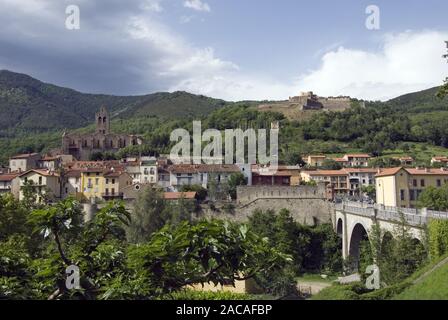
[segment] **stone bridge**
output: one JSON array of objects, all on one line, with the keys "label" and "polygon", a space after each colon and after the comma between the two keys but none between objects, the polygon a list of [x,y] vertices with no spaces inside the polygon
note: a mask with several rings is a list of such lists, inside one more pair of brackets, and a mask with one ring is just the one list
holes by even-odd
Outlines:
[{"label": "stone bridge", "polygon": [[369,232],[377,221],[381,229],[386,231],[383,237],[382,242],[387,237],[392,237],[394,228],[401,223],[403,217],[409,226],[409,230],[415,239],[416,243],[423,240],[424,234],[424,227],[430,219],[448,219],[448,212],[441,212],[424,209],[416,209],[406,208],[388,207],[376,204],[375,205],[356,202],[343,202],[335,205],[334,215],[332,220],[334,225],[334,229],[342,239],[342,253],[344,259],[352,257],[356,263],[359,259],[360,244],[362,240],[367,240]]}]

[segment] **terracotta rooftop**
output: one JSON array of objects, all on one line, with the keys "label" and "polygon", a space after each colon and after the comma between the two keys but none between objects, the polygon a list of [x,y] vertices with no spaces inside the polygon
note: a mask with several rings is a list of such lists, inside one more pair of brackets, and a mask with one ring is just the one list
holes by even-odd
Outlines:
[{"label": "terracotta rooftop", "polygon": [[308,171],[304,171],[304,173],[314,176],[345,176],[349,174],[343,169],[339,170],[324,170]]},{"label": "terracotta rooftop", "polygon": [[165,192],[164,194],[164,198],[167,200],[176,200],[184,198],[185,199],[195,199],[196,195],[196,192]]},{"label": "terracotta rooftop", "polygon": [[9,181],[11,181],[19,175],[18,173],[10,173],[8,174],[4,174],[0,175],[0,181],[4,182]]},{"label": "terracotta rooftop", "polygon": [[10,159],[26,159],[30,157],[38,155],[38,153],[28,153],[26,154],[22,154],[16,155],[11,157]]},{"label": "terracotta rooftop", "polygon": [[172,165],[167,168],[168,171],[175,174],[180,173],[191,173],[210,172],[223,173],[227,173],[240,172],[239,168],[235,165],[231,165],[209,164],[211,165],[203,164],[194,165],[188,164],[181,164],[179,165]]},{"label": "terracotta rooftop", "polygon": [[32,172],[34,172],[40,175],[49,177],[51,176],[58,177],[60,176],[59,173],[56,172],[43,169],[32,169],[27,171],[26,171],[22,173],[19,175],[20,177]]},{"label": "terracotta rooftop", "polygon": [[407,172],[412,175],[448,175],[448,170],[443,168],[437,169],[439,168],[406,168],[399,167],[395,168],[389,168],[381,169],[381,172],[376,175],[376,177],[388,176],[397,174],[401,169],[405,170]]}]

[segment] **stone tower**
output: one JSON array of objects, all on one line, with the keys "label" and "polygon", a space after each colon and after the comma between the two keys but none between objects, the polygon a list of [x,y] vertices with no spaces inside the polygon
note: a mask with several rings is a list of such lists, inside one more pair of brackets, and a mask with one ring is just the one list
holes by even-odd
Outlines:
[{"label": "stone tower", "polygon": [[102,106],[99,111],[96,115],[95,117],[96,121],[96,133],[104,134],[108,134],[110,133],[109,128],[110,130],[110,119],[109,114],[105,106]]}]

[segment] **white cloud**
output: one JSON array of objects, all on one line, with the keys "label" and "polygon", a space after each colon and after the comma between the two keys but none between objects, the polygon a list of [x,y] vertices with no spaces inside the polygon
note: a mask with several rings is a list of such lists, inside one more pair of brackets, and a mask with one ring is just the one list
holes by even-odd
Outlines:
[{"label": "white cloud", "polygon": [[377,52],[371,52],[340,47],[323,55],[321,66],[317,69],[300,76],[296,86],[300,91],[313,90],[322,95],[338,95],[342,94],[360,98],[376,100],[385,100],[399,95],[440,85],[448,72],[448,66],[441,56],[446,51],[444,40],[448,39],[448,32],[425,31],[423,32],[408,32],[397,34],[390,34],[384,37],[382,48]]},{"label": "white cloud", "polygon": [[[25,8],[12,0],[0,0],[0,4],[5,10],[0,12],[3,27],[0,31],[0,67],[26,73],[46,81],[84,91],[117,94],[142,94],[158,91],[183,90],[229,100],[283,100],[302,91],[312,90],[321,95],[346,95],[373,100],[390,98],[406,93],[440,85],[448,73],[448,64],[441,57],[446,51],[444,40],[448,40],[448,32],[427,31],[393,34],[384,37],[379,50],[362,50],[334,45],[323,49],[319,66],[308,72],[296,72],[297,78],[272,79],[261,70],[257,73],[246,70],[243,66],[224,58],[214,48],[207,46],[196,46],[169,28],[157,13],[161,0],[96,1],[80,0],[82,27],[77,33],[64,29],[64,6],[69,0],[64,3],[47,0],[23,0],[31,6]],[[103,15],[97,15],[98,10],[103,10]],[[17,12],[14,16],[8,12]],[[145,5],[148,10],[141,10]]]},{"label": "white cloud", "polygon": [[184,3],[184,7],[192,9],[197,11],[201,11],[210,12],[211,10],[209,5],[201,0],[185,0]]}]

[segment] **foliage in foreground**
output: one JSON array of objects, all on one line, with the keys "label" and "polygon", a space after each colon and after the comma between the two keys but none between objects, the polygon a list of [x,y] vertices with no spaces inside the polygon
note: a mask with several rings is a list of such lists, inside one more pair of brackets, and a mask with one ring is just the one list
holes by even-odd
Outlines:
[{"label": "foliage in foreground", "polygon": [[[130,216],[121,203],[114,202],[110,203],[96,214],[92,220],[85,222],[78,202],[68,199],[54,205],[45,206],[33,211],[26,224],[32,227],[39,240],[37,250],[29,251],[30,235],[17,233],[0,242],[0,298],[15,299],[153,299],[176,292],[188,285],[200,283],[229,284],[252,277],[257,273],[281,269],[288,262],[289,257],[281,252],[267,246],[267,239],[261,238],[249,230],[247,226],[219,221],[200,221],[196,223],[184,222],[177,225],[167,225],[154,233],[148,241],[135,244],[127,244],[124,226],[129,224]],[[76,290],[68,290],[66,286],[66,267],[76,265],[80,270],[80,288]]]}]

